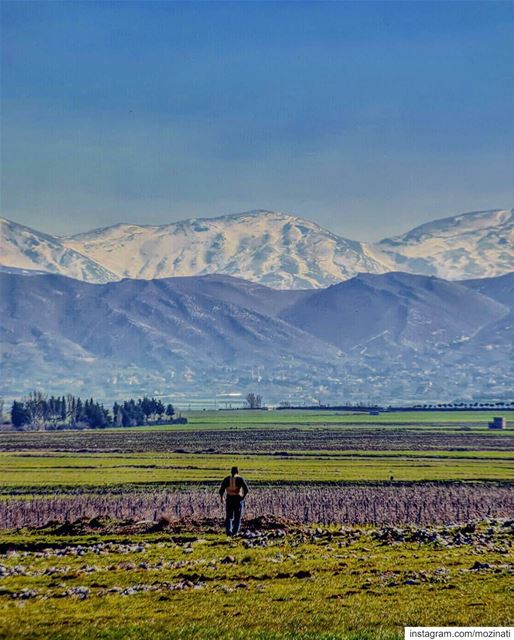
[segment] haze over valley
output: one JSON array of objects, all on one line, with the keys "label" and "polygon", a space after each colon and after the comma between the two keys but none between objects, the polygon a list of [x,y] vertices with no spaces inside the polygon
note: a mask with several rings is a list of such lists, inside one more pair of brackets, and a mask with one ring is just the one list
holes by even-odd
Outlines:
[{"label": "haze over valley", "polygon": [[514,210],[493,210],[466,214],[425,224],[403,235],[372,245],[342,238],[306,220],[277,212],[259,211],[210,219],[194,219],[159,227],[121,224],[68,238],[53,237],[4,220],[2,224],[1,325],[4,396],[13,397],[39,386],[57,393],[75,392],[110,398],[149,393],[194,399],[256,390],[270,402],[429,402],[511,400],[514,375]]}]

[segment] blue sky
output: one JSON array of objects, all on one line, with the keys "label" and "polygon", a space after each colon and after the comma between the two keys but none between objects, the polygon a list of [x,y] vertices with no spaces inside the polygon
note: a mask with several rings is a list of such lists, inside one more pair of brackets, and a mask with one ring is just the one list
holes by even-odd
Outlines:
[{"label": "blue sky", "polygon": [[210,216],[258,208],[282,210],[307,217],[345,236],[369,241],[406,230],[425,221],[466,211],[514,206],[514,2],[236,2],[232,3],[114,2],[2,2],[2,215],[51,233],[71,233],[123,221],[155,225],[194,216]]}]

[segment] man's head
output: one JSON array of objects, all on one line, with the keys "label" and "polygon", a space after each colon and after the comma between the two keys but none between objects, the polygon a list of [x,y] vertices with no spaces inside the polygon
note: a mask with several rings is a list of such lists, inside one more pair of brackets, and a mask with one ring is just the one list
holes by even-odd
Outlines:
[{"label": "man's head", "polygon": [[231,475],[234,476],[238,474],[239,472],[238,467],[234,466],[233,466],[231,470]]}]

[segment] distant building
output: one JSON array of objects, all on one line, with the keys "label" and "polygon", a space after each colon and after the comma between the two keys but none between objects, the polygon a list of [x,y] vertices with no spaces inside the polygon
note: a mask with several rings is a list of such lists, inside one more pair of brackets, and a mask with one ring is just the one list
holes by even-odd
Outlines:
[{"label": "distant building", "polygon": [[507,425],[506,420],[504,417],[494,417],[492,422],[489,423],[488,426],[489,429],[502,429],[506,428]]}]

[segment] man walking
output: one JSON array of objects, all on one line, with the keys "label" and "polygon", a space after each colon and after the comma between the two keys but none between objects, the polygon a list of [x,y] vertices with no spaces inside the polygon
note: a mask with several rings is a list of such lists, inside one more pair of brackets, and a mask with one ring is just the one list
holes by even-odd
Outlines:
[{"label": "man walking", "polygon": [[234,466],[231,470],[231,475],[226,477],[223,481],[219,491],[220,497],[222,504],[225,491],[226,493],[226,519],[225,523],[227,535],[234,536],[239,533],[240,523],[244,508],[244,500],[249,490],[244,478],[240,476],[238,468]]}]

